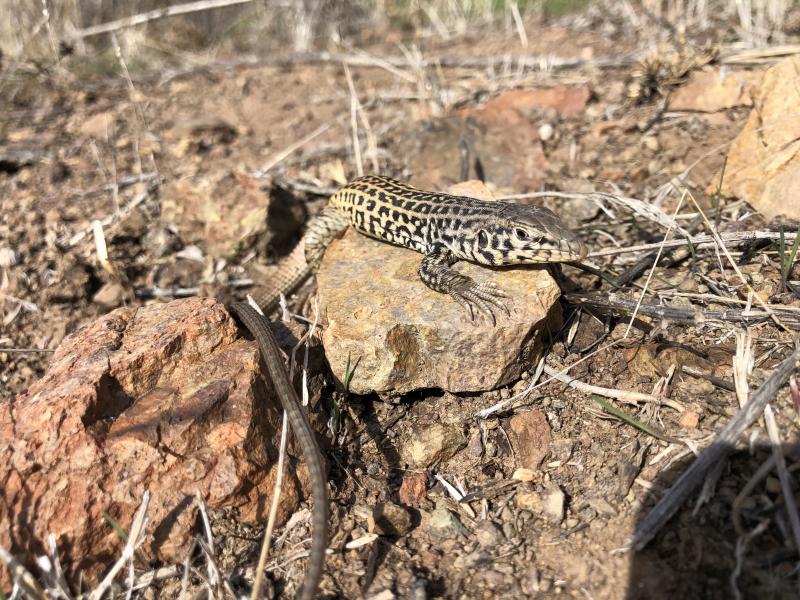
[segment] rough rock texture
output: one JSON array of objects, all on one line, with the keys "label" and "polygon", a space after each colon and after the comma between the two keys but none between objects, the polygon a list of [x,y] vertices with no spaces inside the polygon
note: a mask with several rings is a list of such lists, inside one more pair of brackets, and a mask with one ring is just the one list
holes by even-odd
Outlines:
[{"label": "rough rock texture", "polygon": [[676,89],[669,97],[668,110],[679,111],[715,112],[739,106],[753,106],[752,94],[760,81],[762,73],[755,71],[728,71],[717,68],[692,72],[687,82]]},{"label": "rough rock texture", "polygon": [[431,290],[422,283],[417,274],[422,257],[419,253],[368,238],[349,229],[343,238],[333,243],[327,250],[317,277],[321,308],[329,323],[322,336],[326,355],[336,378],[343,378],[349,356],[355,368],[349,389],[356,393],[404,393],[421,388],[438,388],[453,392],[475,391],[493,389],[514,380],[535,361],[540,345],[540,330],[551,317],[555,320],[560,319],[559,287],[544,267],[492,269],[464,262],[458,263],[455,268],[478,281],[493,281],[509,295],[510,318],[498,309],[496,326],[482,316],[470,321],[468,312],[448,296]]},{"label": "rough rock texture", "polygon": [[[210,507],[238,507],[243,521],[253,523],[265,517],[275,475],[278,415],[271,388],[259,375],[256,343],[237,338],[237,328],[221,304],[209,299],[193,299],[135,309],[118,309],[67,337],[54,355],[47,373],[25,394],[0,407],[0,437],[5,441],[0,450],[0,543],[25,562],[40,554],[48,534],[55,534],[62,563],[72,579],[81,570],[91,581],[120,556],[122,542],[103,520],[105,510],[127,530],[146,490],[150,491],[148,538],[140,550],[147,556],[182,560],[191,540],[196,514],[194,495],[198,489]],[[290,476],[284,486],[280,510],[283,519],[297,506],[298,483]]]},{"label": "rough rock texture", "polygon": [[427,426],[423,425],[413,430],[410,438],[402,447],[401,451],[404,461],[416,468],[428,468],[455,455],[461,448],[465,446],[467,441],[463,432],[463,427],[457,424],[448,424],[434,423]]},{"label": "rough rock texture", "polygon": [[515,414],[509,421],[509,435],[519,467],[524,467],[535,471],[549,453],[552,439],[551,429],[544,413],[538,409],[533,409],[527,412]]},{"label": "rough rock texture", "polygon": [[592,92],[586,87],[556,87],[544,89],[518,89],[501,94],[477,109],[470,108],[429,120],[411,131],[400,140],[396,153],[407,157],[413,185],[429,189],[442,189],[458,180],[461,161],[461,143],[466,142],[471,150],[471,172],[476,175],[478,163],[486,179],[499,189],[520,192],[541,189],[547,164],[540,137],[540,126],[550,123],[554,115],[565,119],[583,112]]},{"label": "rough rock texture", "polygon": [[[796,55],[785,59],[772,67],[765,73],[761,86],[755,93],[753,109],[745,126],[732,145],[729,155],[722,189],[723,193],[744,199],[767,218],[784,217],[800,219],[800,203],[797,196],[797,191],[800,184],[800,118],[796,116],[800,100],[800,88],[797,84],[800,73],[800,56]],[[716,178],[710,187],[716,187]]]},{"label": "rough rock texture", "polygon": [[201,244],[210,255],[226,257],[241,251],[242,247],[257,238],[261,244],[283,243],[300,229],[305,216],[303,208],[287,194],[281,194],[277,189],[272,192],[272,197],[262,190],[262,183],[256,179],[236,172],[218,171],[169,182],[162,191],[162,222],[175,228],[178,235],[185,244]]},{"label": "rough rock texture", "polygon": [[585,87],[570,87],[556,86],[551,88],[531,89],[517,89],[506,92],[492,99],[484,105],[484,109],[497,110],[511,108],[520,111],[527,111],[535,109],[555,109],[561,118],[568,118],[581,114],[586,108],[588,102],[591,97],[591,91]]}]

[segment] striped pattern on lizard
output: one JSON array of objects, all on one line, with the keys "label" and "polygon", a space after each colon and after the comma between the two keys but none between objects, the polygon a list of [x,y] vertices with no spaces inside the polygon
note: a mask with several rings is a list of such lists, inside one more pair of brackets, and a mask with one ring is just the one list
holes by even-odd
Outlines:
[{"label": "striped pattern on lizard", "polygon": [[254,298],[265,311],[274,309],[280,295],[289,293],[317,267],[328,244],[348,226],[376,239],[415,250],[424,255],[419,270],[420,279],[431,289],[448,294],[474,316],[473,307],[495,321],[492,306],[509,312],[502,301],[507,295],[491,282],[480,283],[454,270],[451,266],[460,259],[488,266],[519,265],[573,261],[585,258],[588,248],[552,211],[543,207],[503,203],[441,193],[422,191],[387,177],[365,176],[356,179],[332,195],[326,208],[310,224],[302,246],[298,246],[278,271],[275,285]]}]

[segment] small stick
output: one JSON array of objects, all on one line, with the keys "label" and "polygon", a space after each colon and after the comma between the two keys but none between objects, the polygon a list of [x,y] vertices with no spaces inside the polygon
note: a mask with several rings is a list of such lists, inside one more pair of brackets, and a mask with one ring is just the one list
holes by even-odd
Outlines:
[{"label": "small stick", "polygon": [[792,487],[792,482],[787,468],[779,431],[771,406],[768,403],[764,410],[764,419],[766,427],[772,446],[772,450],[784,500],[790,523],[796,552],[800,552],[800,518]]},{"label": "small stick", "polygon": [[[734,242],[740,242],[763,239],[774,240],[780,239],[781,235],[779,232],[765,231],[755,231],[751,232],[731,232],[719,233],[716,237],[711,235],[699,235],[688,239],[676,239],[663,243],[664,248],[670,248],[686,246],[690,243],[696,247],[715,245],[718,237],[721,241]],[[610,248],[589,253],[588,257],[591,258],[659,249],[662,243],[655,243],[615,248]],[[786,233],[785,238],[787,242],[794,241],[796,234]]]},{"label": "small stick", "polygon": [[622,339],[627,338],[635,320],[640,307],[649,287],[651,281],[656,269],[665,245],[672,231],[672,225],[675,217],[678,213],[686,196],[686,192],[684,192],[681,197],[671,219],[670,224],[665,234],[649,272],[643,288],[640,294]]},{"label": "small stick", "polygon": [[265,529],[253,586],[250,598],[256,600],[261,597],[261,589],[263,582],[266,561],[268,556],[276,519],[282,487],[284,475],[284,468],[286,452],[286,445],[288,437],[288,418],[285,410],[284,410],[281,433],[278,462],[277,467],[278,471],[271,502],[267,525]]},{"label": "small stick", "polygon": [[566,375],[560,371],[548,365],[544,365],[544,372],[556,379],[564,383],[573,388],[586,393],[599,395],[620,400],[632,404],[636,404],[639,402],[654,402],[667,405],[680,412],[684,410],[678,403],[651,395],[644,393],[627,390],[607,388],[596,386],[582,382]]},{"label": "small stick", "polygon": [[79,30],[73,35],[73,39],[81,39],[105,33],[109,33],[117,30],[142,24],[162,18],[195,12],[203,11],[221,7],[252,2],[254,0],[200,0],[193,2],[180,4],[153,10]]}]

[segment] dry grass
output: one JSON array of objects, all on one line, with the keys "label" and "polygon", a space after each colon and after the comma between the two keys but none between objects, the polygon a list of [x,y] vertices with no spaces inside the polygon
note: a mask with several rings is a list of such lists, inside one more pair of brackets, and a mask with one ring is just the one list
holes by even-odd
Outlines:
[{"label": "dry grass", "polygon": [[[307,0],[295,2],[232,0],[183,1],[155,0],[121,2],[98,0],[94,2],[38,0],[0,0],[0,12],[10,17],[0,20],[0,52],[11,60],[6,69],[28,59],[43,65],[63,62],[79,75],[108,74],[117,68],[110,37],[100,25],[138,17],[136,27],[119,27],[119,41],[134,70],[156,70],[174,61],[201,60],[249,52],[260,56],[278,49],[304,52],[322,47],[352,45],[365,29],[389,27],[413,31],[415,36],[444,38],[489,26],[501,27],[519,39],[523,50],[528,44],[524,18],[534,13],[552,17],[591,5],[629,21],[635,34],[651,43],[664,35],[681,35],[690,28],[706,27],[716,19],[734,19],[743,46],[756,47],[783,41],[781,30],[792,0],[646,0],[636,12],[626,3],[580,0],[443,0],[387,2],[383,0]],[[176,16],[160,16],[157,11],[185,12]],[[83,57],[81,61],[70,60],[70,55]]]}]

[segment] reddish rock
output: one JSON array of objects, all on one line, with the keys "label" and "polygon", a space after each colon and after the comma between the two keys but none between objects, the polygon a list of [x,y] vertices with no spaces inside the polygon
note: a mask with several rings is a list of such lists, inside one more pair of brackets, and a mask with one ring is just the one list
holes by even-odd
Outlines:
[{"label": "reddish rock", "polygon": [[583,113],[591,96],[591,91],[585,87],[562,87],[531,89],[520,89],[512,90],[502,94],[487,102],[484,106],[485,110],[494,111],[512,109],[522,112],[529,111],[533,109],[555,109],[562,118],[569,118]]},{"label": "reddish rock", "polygon": [[[264,520],[273,487],[279,413],[269,384],[260,377],[256,344],[238,338],[236,326],[221,304],[211,299],[193,299],[166,304],[116,310],[67,337],[54,355],[47,373],[24,394],[0,407],[0,436],[9,443],[0,448],[0,543],[29,565],[41,552],[48,533],[55,535],[62,564],[71,579],[80,571],[91,580],[100,576],[120,554],[122,545],[115,532],[103,520],[105,510],[127,530],[146,490],[151,492],[146,543],[139,549],[145,556],[182,561],[189,548],[196,516],[194,494],[198,490],[210,508],[237,507],[244,522],[253,523]],[[299,491],[296,479],[290,476],[284,485],[280,512],[283,519],[296,507]],[[8,585],[7,574],[0,569],[0,586]]]},{"label": "reddish rock", "polygon": [[509,435],[517,460],[517,466],[536,470],[549,453],[552,439],[551,429],[543,412],[537,409],[514,415],[509,421]]},{"label": "reddish rock", "polygon": [[680,423],[681,427],[685,429],[690,430],[696,429],[699,423],[699,414],[693,411],[687,411],[681,414]]},{"label": "reddish rock", "polygon": [[480,108],[459,110],[456,114],[428,120],[411,131],[398,142],[397,154],[409,157],[407,165],[412,174],[410,182],[420,187],[430,189],[443,189],[459,180],[462,147],[465,142],[470,150],[470,174],[476,176],[478,163],[486,181],[497,189],[519,192],[541,189],[547,164],[539,135],[539,127],[546,121],[536,118],[535,109],[555,110],[564,118],[583,111],[590,94],[587,88],[555,88],[537,90],[515,90],[499,96]]},{"label": "reddish rock", "polygon": [[425,473],[418,473],[408,472],[403,478],[399,492],[399,498],[402,503],[409,506],[419,506],[420,502],[425,498],[427,489]]}]

